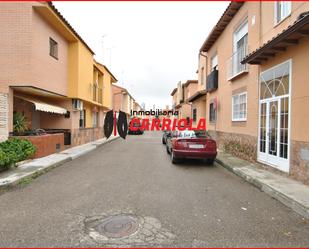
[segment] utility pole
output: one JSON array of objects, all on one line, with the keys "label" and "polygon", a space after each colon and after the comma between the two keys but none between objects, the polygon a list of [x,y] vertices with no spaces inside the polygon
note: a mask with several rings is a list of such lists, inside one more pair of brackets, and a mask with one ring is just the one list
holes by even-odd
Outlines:
[{"label": "utility pole", "polygon": [[104,40],[107,35],[108,34],[104,34],[103,36],[102,34],[101,40],[102,38],[101,42],[102,48],[102,61],[104,64],[104,58],[105,60],[104,55],[105,55],[104,50]]},{"label": "utility pole", "polygon": [[109,50],[109,67],[111,70],[112,64],[112,49],[117,48],[114,46],[111,47],[106,49]]}]

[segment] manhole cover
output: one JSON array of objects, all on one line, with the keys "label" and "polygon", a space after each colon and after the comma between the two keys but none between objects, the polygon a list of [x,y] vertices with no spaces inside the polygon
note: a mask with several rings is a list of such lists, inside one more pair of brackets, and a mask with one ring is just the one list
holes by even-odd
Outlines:
[{"label": "manhole cover", "polygon": [[138,226],[139,226],[137,222],[133,217],[129,216],[121,215],[117,215],[119,216],[113,216],[102,220],[93,228],[99,233],[107,237],[114,238],[119,238],[128,236],[134,233],[138,230]]},{"label": "manhole cover", "polygon": [[105,213],[86,217],[83,221],[83,230],[85,234],[83,240],[87,246],[92,245],[100,245],[104,247],[131,247],[129,246],[138,247],[147,247],[156,245],[161,247],[161,245],[168,246],[173,244],[176,236],[166,229],[162,227],[160,221],[157,219],[152,217],[146,216],[145,217],[133,214],[130,210],[130,212],[112,211],[114,212]]}]

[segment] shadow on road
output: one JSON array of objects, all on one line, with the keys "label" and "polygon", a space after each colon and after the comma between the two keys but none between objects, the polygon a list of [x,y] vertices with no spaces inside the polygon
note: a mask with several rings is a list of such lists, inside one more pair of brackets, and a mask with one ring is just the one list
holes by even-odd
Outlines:
[{"label": "shadow on road", "polygon": [[211,168],[215,168],[217,166],[214,164],[210,164],[206,162],[205,162],[201,159],[183,159],[182,161],[176,164],[175,165],[175,166],[182,167],[198,168],[203,167]]}]

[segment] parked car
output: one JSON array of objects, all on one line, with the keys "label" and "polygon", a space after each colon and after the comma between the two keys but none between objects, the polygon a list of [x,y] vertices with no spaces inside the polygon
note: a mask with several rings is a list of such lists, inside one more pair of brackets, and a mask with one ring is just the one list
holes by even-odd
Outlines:
[{"label": "parked car", "polygon": [[177,130],[170,133],[172,134],[167,135],[166,143],[166,147],[167,153],[171,155],[172,163],[177,163],[183,159],[187,158],[204,159],[208,164],[213,164],[217,154],[217,148],[216,141],[211,138],[206,131],[191,130],[187,130],[181,131]]},{"label": "parked car", "polygon": [[168,137],[171,133],[171,131],[163,131],[162,140],[162,144],[166,144],[167,135]]},{"label": "parked car", "polygon": [[132,130],[130,129],[132,120],[131,120],[129,125],[128,134],[133,135],[140,135],[144,133],[144,131],[145,130],[141,129],[141,124],[136,122],[133,123],[134,131],[132,128]]}]

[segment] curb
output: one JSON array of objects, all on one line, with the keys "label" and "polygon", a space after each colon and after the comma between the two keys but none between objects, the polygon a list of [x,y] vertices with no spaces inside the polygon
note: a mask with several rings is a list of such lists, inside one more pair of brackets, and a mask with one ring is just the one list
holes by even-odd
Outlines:
[{"label": "curb", "polygon": [[[62,151],[58,153],[52,154],[46,157],[35,159],[29,162],[28,161],[18,167],[21,168],[23,167],[28,168],[36,168],[35,170],[27,172],[12,172],[12,174],[7,176],[8,180],[6,181],[0,182],[0,194],[5,191],[17,186],[20,184],[29,182],[32,179],[34,179],[43,174],[55,168],[64,164],[64,163],[72,161],[82,156],[87,154],[92,151],[119,138],[119,136],[105,140],[101,139],[85,144],[78,146],[73,147],[67,150]],[[48,162],[48,160],[44,162],[44,159],[52,158],[55,157],[54,162]],[[14,176],[20,174],[22,176]]]},{"label": "curb", "polygon": [[238,176],[267,194],[273,198],[279,201],[283,204],[307,219],[309,219],[309,207],[305,206],[301,203],[290,197],[282,192],[279,191],[269,185],[264,183],[258,179],[250,176],[240,170],[240,168],[229,165],[219,159],[214,160],[221,166]]}]

